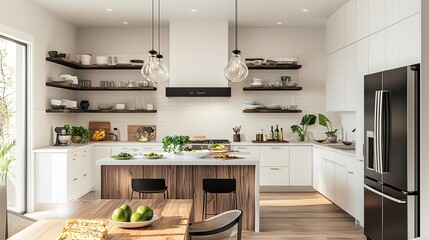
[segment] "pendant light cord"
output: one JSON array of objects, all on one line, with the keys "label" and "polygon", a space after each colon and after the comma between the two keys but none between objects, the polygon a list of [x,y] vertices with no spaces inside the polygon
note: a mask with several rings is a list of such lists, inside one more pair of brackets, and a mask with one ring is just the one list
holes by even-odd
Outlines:
[{"label": "pendant light cord", "polygon": [[152,0],[152,50],[154,50],[154,0]]},{"label": "pendant light cord", "polygon": [[161,5],[161,0],[158,0],[158,54],[161,55],[161,45],[160,43],[161,35],[160,20],[161,12],[160,8],[161,10],[160,3]]},{"label": "pendant light cord", "polygon": [[235,50],[237,50],[238,36],[238,0],[235,0]]}]

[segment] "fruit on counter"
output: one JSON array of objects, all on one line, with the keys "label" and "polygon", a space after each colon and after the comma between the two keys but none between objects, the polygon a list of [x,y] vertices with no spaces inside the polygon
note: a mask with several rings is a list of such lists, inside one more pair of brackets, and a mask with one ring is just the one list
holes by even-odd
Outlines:
[{"label": "fruit on counter", "polygon": [[144,155],[144,156],[151,159],[154,159],[163,157],[163,156],[162,154],[158,154],[153,152],[149,153]]},{"label": "fruit on counter", "polygon": [[120,208],[124,209],[127,214],[127,221],[131,221],[130,220],[132,214],[132,210],[130,206],[126,204],[123,204]]},{"label": "fruit on counter", "polygon": [[142,214],[141,214],[137,212],[136,212],[132,214],[130,218],[130,222],[136,222],[143,221],[142,218],[143,217]]},{"label": "fruit on counter", "polygon": [[139,206],[136,210],[136,212],[142,215],[142,220],[145,221],[151,220],[153,216],[153,210],[149,207],[146,205],[143,205]]},{"label": "fruit on counter", "polygon": [[123,222],[127,222],[128,218],[127,212],[123,209],[121,208],[117,208],[117,210],[116,208],[112,214],[111,219],[115,221]]},{"label": "fruit on counter", "polygon": [[105,130],[100,129],[95,131],[94,131],[92,135],[92,139],[95,141],[99,141],[104,139],[106,135],[106,134]]},{"label": "fruit on counter", "polygon": [[208,148],[208,149],[213,150],[228,150],[228,147],[224,146],[226,145],[218,144],[211,144]]},{"label": "fruit on counter", "polygon": [[112,158],[130,158],[133,156],[129,153],[125,152],[121,152],[121,153],[114,155],[112,155]]}]

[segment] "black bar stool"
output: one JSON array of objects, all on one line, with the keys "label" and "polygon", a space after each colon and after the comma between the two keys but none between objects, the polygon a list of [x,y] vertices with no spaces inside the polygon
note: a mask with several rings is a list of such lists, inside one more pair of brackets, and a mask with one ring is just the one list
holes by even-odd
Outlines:
[{"label": "black bar stool", "polygon": [[168,187],[166,186],[165,179],[132,179],[131,183],[132,187],[131,200],[133,197],[133,193],[138,191],[139,195],[139,199],[141,199],[143,193],[151,193],[149,194],[156,193],[163,193],[164,195],[164,199],[168,199]]},{"label": "black bar stool", "polygon": [[[232,193],[233,195],[234,200],[232,208],[237,209],[238,209],[237,205],[236,186],[236,179],[203,179],[203,186],[204,196],[203,203],[202,220],[206,219],[207,215],[216,215],[218,214],[217,207],[217,194],[219,194]],[[215,213],[207,213],[207,209],[208,193],[212,193],[215,194]]]}]

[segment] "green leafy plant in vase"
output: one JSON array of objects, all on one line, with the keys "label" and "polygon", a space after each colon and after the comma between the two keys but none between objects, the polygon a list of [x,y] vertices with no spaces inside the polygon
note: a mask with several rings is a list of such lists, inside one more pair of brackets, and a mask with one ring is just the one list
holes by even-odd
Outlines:
[{"label": "green leafy plant in vase", "polygon": [[190,136],[176,135],[174,136],[166,136],[162,139],[163,147],[163,151],[166,152],[172,152],[177,155],[182,153],[184,149],[190,138],[188,137]]},{"label": "green leafy plant in vase", "polygon": [[291,129],[293,133],[297,133],[300,141],[305,141],[305,137],[307,133],[308,127],[309,126],[315,124],[316,120],[317,117],[315,115],[311,114],[307,114],[302,117],[300,125],[293,125],[292,124]]},{"label": "green leafy plant in vase", "polygon": [[71,127],[72,135],[72,140],[74,143],[83,144],[87,144],[90,138],[90,131],[86,128],[82,126],[73,126]]},{"label": "green leafy plant in vase", "polygon": [[327,135],[327,141],[328,139],[330,143],[334,143],[337,142],[337,136],[336,134],[338,129],[333,129],[331,121],[325,116],[323,114],[319,113],[319,124],[327,128],[327,132],[324,133]]}]

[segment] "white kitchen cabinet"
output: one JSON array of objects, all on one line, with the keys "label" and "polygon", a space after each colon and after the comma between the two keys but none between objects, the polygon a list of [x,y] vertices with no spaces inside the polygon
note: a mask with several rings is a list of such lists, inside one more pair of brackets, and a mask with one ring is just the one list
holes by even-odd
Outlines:
[{"label": "white kitchen cabinet", "polygon": [[382,30],[370,36],[369,37],[369,73],[373,73],[378,72],[385,70],[385,63],[386,45],[385,30]]},{"label": "white kitchen cabinet", "polygon": [[290,186],[312,186],[312,146],[290,146]]},{"label": "white kitchen cabinet", "polygon": [[345,91],[346,79],[346,53],[345,48],[343,48],[336,52],[336,65],[337,63],[336,70],[335,92],[335,97],[336,97],[334,110],[339,111],[343,111],[345,108],[345,101],[346,95]]},{"label": "white kitchen cabinet", "polygon": [[321,157],[320,160],[320,165],[319,184],[319,190],[318,190],[322,195],[327,196],[327,192],[328,186],[327,187],[328,182],[327,169],[327,160]]},{"label": "white kitchen cabinet", "polygon": [[337,66],[336,61],[337,61],[336,57],[336,53],[333,53],[327,56],[327,61],[326,82],[326,110],[329,111],[335,111],[336,109],[336,104],[337,100],[336,93],[337,86],[336,85],[336,68]]},{"label": "white kitchen cabinet", "polygon": [[260,150],[259,146],[244,146],[239,145],[235,146],[232,146],[232,149],[235,150],[246,152],[249,152],[255,157],[259,160],[260,160]]},{"label": "white kitchen cabinet", "polygon": [[355,217],[359,222],[360,226],[364,227],[364,160],[362,159],[358,159],[357,162],[355,174],[355,178],[356,182],[355,185],[356,190],[355,192],[356,196],[355,201]]},{"label": "white kitchen cabinet", "polygon": [[364,75],[368,74],[369,68],[368,56],[369,52],[368,45],[368,38],[364,38],[357,42],[357,86],[356,91],[357,97],[356,118],[357,116],[356,123],[356,155],[363,159],[364,130]]},{"label": "white kitchen cabinet", "polygon": [[343,6],[336,11],[336,46],[335,50],[337,50],[345,47],[346,45],[346,4],[343,5]]},{"label": "white kitchen cabinet", "polygon": [[379,31],[385,28],[386,24],[386,5],[385,0],[369,0],[368,10],[369,12],[369,35],[370,35]]},{"label": "white kitchen cabinet", "polygon": [[80,197],[90,191],[91,175],[91,162],[92,154],[90,146],[83,146],[76,149],[66,151],[46,150],[34,152],[34,196],[35,210],[44,210],[51,209],[57,206],[57,204],[64,203]]},{"label": "white kitchen cabinet", "polygon": [[337,164],[333,164],[334,170],[334,182],[332,186],[334,187],[334,192],[332,198],[333,202],[339,206],[341,208],[345,210],[347,205],[347,169],[342,165]]},{"label": "white kitchen cabinet", "polygon": [[325,184],[326,190],[326,194],[325,196],[329,199],[334,202],[335,196],[335,166],[334,162],[327,160],[326,161],[326,174],[325,172],[326,180]]},{"label": "white kitchen cabinet", "polygon": [[321,161],[320,148],[317,146],[313,146],[313,151],[312,149],[313,155],[313,161],[312,170],[313,170],[312,174],[313,188],[318,191],[320,192],[321,190],[320,191],[321,166]]},{"label": "white kitchen cabinet", "polygon": [[369,25],[369,0],[357,0],[356,6],[357,10],[357,38],[360,39],[367,37],[369,34],[368,35],[369,29],[368,31]]},{"label": "white kitchen cabinet", "polygon": [[391,69],[396,68],[400,66],[400,25],[401,24],[397,23],[387,28],[386,29],[386,69]]},{"label": "white kitchen cabinet", "polygon": [[388,27],[400,21],[400,0],[386,0],[385,5],[386,3],[386,27]]},{"label": "white kitchen cabinet", "polygon": [[336,49],[336,27],[337,29],[336,22],[336,15],[335,13],[328,17],[326,27],[326,46],[327,54],[329,54],[333,53]]},{"label": "white kitchen cabinet", "polygon": [[357,20],[358,22],[357,15],[357,1],[359,0],[349,0],[346,4],[346,32],[346,46],[347,46],[357,41]]},{"label": "white kitchen cabinet", "polygon": [[289,181],[289,167],[285,166],[272,166],[268,167],[264,166],[260,166],[260,185],[263,186],[289,186],[290,182]]},{"label": "white kitchen cabinet", "polygon": [[357,73],[357,45],[358,44],[354,43],[346,47],[346,64],[345,93],[344,100],[345,104],[345,111],[356,111],[356,95]]},{"label": "white kitchen cabinet", "polygon": [[99,178],[100,180],[101,178],[100,172],[101,174],[100,166],[96,166],[95,163],[98,160],[103,158],[110,157],[112,154],[111,150],[111,146],[106,146],[96,145],[98,146],[93,146],[93,156],[91,170],[91,177],[92,175],[91,182],[91,187],[98,191],[99,190],[101,189]]},{"label": "white kitchen cabinet", "polygon": [[289,166],[290,157],[290,148],[285,146],[261,146],[260,149],[260,166],[274,167],[281,166]]},{"label": "white kitchen cabinet", "polygon": [[421,14],[419,13],[400,22],[400,43],[399,47],[400,55],[400,65],[402,66],[414,64],[421,62]]},{"label": "white kitchen cabinet", "polygon": [[402,20],[415,14],[421,12],[421,1],[423,0],[400,0],[400,20]]},{"label": "white kitchen cabinet", "polygon": [[347,170],[346,189],[346,199],[345,210],[352,216],[356,216],[355,212],[356,206],[356,178],[355,173],[349,170]]}]

